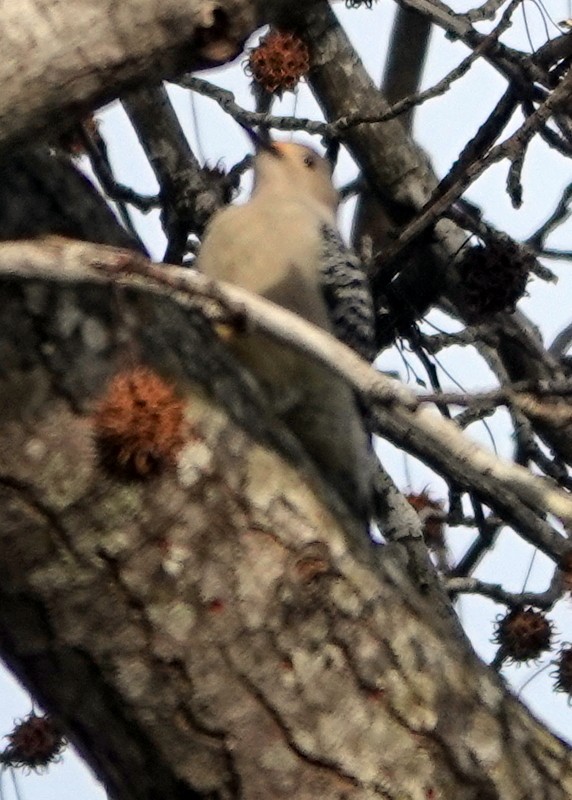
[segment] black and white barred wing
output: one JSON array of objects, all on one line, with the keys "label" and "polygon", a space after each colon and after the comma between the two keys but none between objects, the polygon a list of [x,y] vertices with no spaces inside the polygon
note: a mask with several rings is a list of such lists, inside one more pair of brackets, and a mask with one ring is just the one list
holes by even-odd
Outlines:
[{"label": "black and white barred wing", "polygon": [[373,361],[376,355],[375,336],[375,313],[370,283],[363,264],[355,254],[345,246],[338,232],[328,225],[323,225],[322,232],[324,245],[322,254],[323,264],[321,272],[322,289],[335,336],[369,362]]}]

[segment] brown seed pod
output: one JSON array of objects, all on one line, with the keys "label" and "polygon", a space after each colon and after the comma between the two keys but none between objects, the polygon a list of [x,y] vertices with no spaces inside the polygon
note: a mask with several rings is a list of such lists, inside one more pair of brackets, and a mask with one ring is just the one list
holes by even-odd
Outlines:
[{"label": "brown seed pod", "polygon": [[250,53],[244,70],[267,91],[280,95],[287,90],[293,90],[301,79],[309,70],[309,51],[305,42],[294,33],[272,29]]},{"label": "brown seed pod", "polygon": [[554,690],[568,694],[570,700],[572,697],[572,645],[566,645],[560,651],[556,662],[557,666],[555,674],[556,681]]},{"label": "brown seed pod", "polygon": [[32,711],[25,719],[21,720],[7,736],[9,743],[3,754],[3,761],[14,767],[22,767],[39,771],[56,761],[67,744],[66,740],[56,723],[48,716],[39,716]]},{"label": "brown seed pod", "polygon": [[459,268],[464,298],[468,313],[475,321],[505,310],[514,310],[517,302],[524,295],[530,271],[534,263],[534,258],[523,253],[513,241],[489,241],[485,246],[479,245],[468,250]]},{"label": "brown seed pod", "polygon": [[185,442],[184,402],[176,395],[173,387],[151,369],[141,366],[118,373],[110,382],[93,415],[95,437],[103,466],[113,473],[132,478],[146,478],[176,464],[176,458]]},{"label": "brown seed pod", "polygon": [[544,652],[550,649],[553,630],[553,626],[543,613],[532,608],[514,608],[505,615],[497,620],[494,640],[502,649],[506,657],[515,662],[525,662],[536,659]]},{"label": "brown seed pod", "polygon": [[431,498],[425,490],[419,494],[411,493],[404,496],[419,515],[423,525],[422,532],[426,545],[431,549],[437,549],[445,547],[444,528],[444,505],[442,501],[436,500]]}]

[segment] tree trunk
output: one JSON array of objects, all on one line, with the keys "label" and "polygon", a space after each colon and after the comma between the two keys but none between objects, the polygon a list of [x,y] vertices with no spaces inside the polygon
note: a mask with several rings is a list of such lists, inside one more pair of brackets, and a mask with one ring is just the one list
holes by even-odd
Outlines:
[{"label": "tree trunk", "polygon": [[[184,314],[169,301],[100,286],[60,287],[10,280],[2,285],[1,486],[0,640],[5,661],[47,708],[55,712],[113,797],[374,798],[566,798],[572,790],[570,752],[511,697],[499,678],[479,662],[438,590],[416,585],[400,545],[375,546],[338,510],[287,435],[268,422],[251,391],[199,316]],[[93,410],[111,374],[143,361],[173,379],[185,403],[188,438],[173,470],[147,479],[114,479],[101,465],[94,439]]]}]

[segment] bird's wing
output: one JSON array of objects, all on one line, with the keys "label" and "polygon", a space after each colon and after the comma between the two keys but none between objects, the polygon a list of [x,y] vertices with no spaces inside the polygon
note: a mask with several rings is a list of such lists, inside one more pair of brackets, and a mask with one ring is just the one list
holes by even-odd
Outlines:
[{"label": "bird's wing", "polygon": [[322,290],[335,336],[354,350],[367,361],[372,362],[376,356],[375,337],[375,313],[370,283],[363,264],[355,254],[345,246],[337,230],[328,225],[323,225],[322,230],[323,244],[321,278]]}]

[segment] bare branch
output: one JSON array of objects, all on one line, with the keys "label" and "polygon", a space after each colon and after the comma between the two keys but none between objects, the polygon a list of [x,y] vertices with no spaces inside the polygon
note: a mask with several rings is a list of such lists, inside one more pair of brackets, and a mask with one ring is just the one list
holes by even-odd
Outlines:
[{"label": "bare branch", "polygon": [[[430,20],[416,11],[400,5],[395,16],[382,84],[382,90],[391,105],[410,97],[418,92],[427,53],[432,24]],[[407,130],[411,132],[413,117],[412,106],[402,115],[401,120]]]},{"label": "bare branch", "polygon": [[[411,93],[391,104],[388,109],[380,113],[366,114],[359,112],[340,117],[329,122],[324,122],[289,116],[275,116],[268,113],[250,111],[242,107],[236,102],[234,94],[205,80],[191,76],[183,76],[176,81],[178,85],[195,91],[216,101],[222,109],[240,123],[252,127],[257,125],[286,131],[303,130],[309,133],[326,137],[340,137],[346,131],[359,125],[386,122],[405,114],[413,108],[428,100],[444,94],[454,82],[466,74],[474,62],[490,48],[508,24],[508,19],[506,24],[501,24],[492,32],[482,39],[471,54],[465,58],[452,70],[433,86],[421,92]],[[521,0],[512,0],[515,4]]]},{"label": "bare branch", "polygon": [[223,202],[221,191],[208,181],[191,149],[166,91],[161,84],[140,89],[124,98],[122,102],[159,182],[162,207],[162,221],[168,241],[165,259],[173,263],[181,263],[184,254],[189,231],[201,233],[209,218]]},{"label": "bare branch", "polygon": [[190,89],[213,100],[235,120],[249,127],[261,126],[286,131],[304,130],[309,133],[328,137],[332,135],[332,126],[324,122],[290,116],[279,116],[247,110],[242,107],[236,102],[234,94],[205,80],[192,76],[182,76],[175,82],[180,86]]},{"label": "bare branch", "polygon": [[526,240],[526,244],[537,251],[543,250],[547,238],[557,227],[567,220],[572,212],[570,208],[570,203],[572,200],[572,183],[566,186],[556,207],[548,219]]},{"label": "bare branch", "polygon": [[[391,261],[397,253],[418,236],[451,206],[481,174],[493,164],[506,158],[515,158],[525,148],[532,137],[537,133],[539,128],[569,96],[572,79],[569,74],[547,99],[522,125],[516,132],[503,142],[490,150],[484,158],[477,159],[456,175],[451,185],[444,190],[442,184],[438,187],[420,215],[406,227],[399,237],[395,245],[384,254],[384,260]],[[449,185],[449,180],[445,179],[444,183]]]},{"label": "bare branch", "polygon": [[[450,38],[459,40],[472,49],[480,44],[485,37],[474,29],[466,14],[456,14],[445,4],[437,0],[398,0],[401,5],[414,9],[430,18],[432,22],[442,28]],[[524,88],[529,81],[533,80],[543,84],[547,83],[547,74],[523,53],[498,42],[494,48],[486,53],[485,57],[505,78]],[[511,15],[522,0],[514,0],[511,4]]]},{"label": "bare branch", "polygon": [[485,20],[493,19],[498,11],[507,0],[487,0],[483,5],[470,10],[462,14],[471,22],[477,22]]},{"label": "bare branch", "polygon": [[453,346],[470,346],[474,345],[481,340],[486,333],[488,329],[486,325],[469,326],[457,333],[442,333],[431,335],[421,334],[423,345],[428,352],[435,354],[444,349]]},{"label": "bare branch", "polygon": [[537,255],[545,258],[559,260],[568,261],[572,261],[572,251],[564,250],[560,250],[549,248],[544,248],[538,251]]},{"label": "bare branch", "polygon": [[[160,203],[158,196],[145,196],[136,192],[131,188],[116,181],[108,156],[106,143],[99,133],[94,135],[82,125],[80,133],[83,142],[94,173],[101,184],[106,196],[119,204],[128,204],[132,205],[144,214],[148,213],[151,209],[158,207]],[[130,233],[135,233],[130,227]]]},{"label": "bare branch", "polygon": [[567,351],[572,341],[572,323],[571,323],[562,330],[555,338],[553,342],[548,349],[548,352],[555,357],[562,357]]},{"label": "bare branch", "polygon": [[455,567],[450,572],[450,577],[466,577],[476,568],[484,556],[493,546],[502,528],[502,521],[495,517],[486,517],[480,512],[475,517],[479,530],[479,535],[469,548]]},{"label": "bare branch", "polygon": [[448,405],[469,406],[494,406],[494,407],[511,405],[519,402],[519,395],[524,394],[537,396],[538,398],[547,397],[552,399],[560,397],[569,397],[572,393],[572,381],[556,381],[523,382],[508,384],[489,392],[475,393],[443,392],[417,395],[417,403],[444,403]]},{"label": "bare branch", "polygon": [[450,578],[445,581],[445,589],[452,595],[461,594],[479,594],[501,604],[511,607],[533,606],[543,610],[549,610],[562,597],[564,588],[557,572],[549,588],[545,592],[539,593],[528,592],[514,593],[506,591],[499,584],[489,584],[472,577],[464,577]]}]

